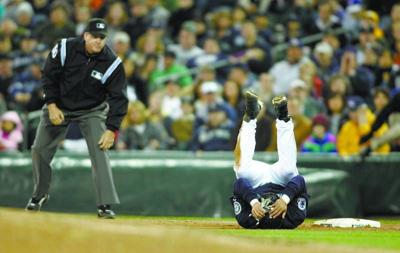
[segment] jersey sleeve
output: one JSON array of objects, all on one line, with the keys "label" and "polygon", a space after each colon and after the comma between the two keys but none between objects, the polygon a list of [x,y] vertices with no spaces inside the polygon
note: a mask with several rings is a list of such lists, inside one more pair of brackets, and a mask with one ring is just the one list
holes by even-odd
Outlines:
[{"label": "jersey sleeve", "polygon": [[242,178],[238,178],[234,183],[234,195],[244,200],[248,203],[250,204],[250,203],[253,199],[257,199],[260,197],[259,196],[254,190],[251,186],[248,180]]},{"label": "jersey sleeve", "polygon": [[62,74],[61,57],[61,44],[59,41],[53,48],[50,52],[42,69],[42,80],[44,95],[44,99],[47,105],[56,102],[59,97],[59,82],[61,78]]},{"label": "jersey sleeve", "polygon": [[290,200],[291,200],[295,197],[303,193],[306,193],[306,186],[305,181],[303,176],[299,175],[297,175],[290,180],[285,187],[281,192],[283,194],[288,196]]},{"label": "jersey sleeve", "polygon": [[127,83],[124,69],[122,62],[115,70],[112,74],[107,82],[106,87],[108,92],[108,96],[107,101],[110,107],[109,113],[108,113],[106,121],[106,128],[112,131],[116,131],[119,130],[120,125],[124,116],[126,115],[127,111],[128,104],[127,91]]}]

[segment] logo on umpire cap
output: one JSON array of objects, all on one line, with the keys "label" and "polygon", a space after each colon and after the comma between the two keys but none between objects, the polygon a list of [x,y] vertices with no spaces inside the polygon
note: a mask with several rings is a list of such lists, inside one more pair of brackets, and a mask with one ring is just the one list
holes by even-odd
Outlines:
[{"label": "logo on umpire cap", "polygon": [[101,29],[105,29],[105,24],[103,23],[96,23],[96,28]]},{"label": "logo on umpire cap", "polygon": [[235,200],[233,203],[234,209],[234,211],[235,215],[241,214],[240,213],[242,209],[241,204]]}]

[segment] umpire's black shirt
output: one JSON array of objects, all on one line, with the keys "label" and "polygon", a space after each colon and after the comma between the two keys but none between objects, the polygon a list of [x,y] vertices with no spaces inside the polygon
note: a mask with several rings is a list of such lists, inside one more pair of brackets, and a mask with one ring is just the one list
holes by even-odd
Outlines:
[{"label": "umpire's black shirt", "polygon": [[85,48],[85,41],[81,38],[72,38],[68,39],[63,39],[55,45],[49,54],[43,69],[42,81],[43,83],[44,97],[47,104],[54,103],[61,109],[70,111],[85,110],[95,107],[106,101],[110,107],[106,122],[107,129],[114,131],[118,130],[123,117],[126,114],[128,101],[126,95],[126,79],[123,65],[119,57],[106,45],[100,53],[95,55],[87,55]]}]

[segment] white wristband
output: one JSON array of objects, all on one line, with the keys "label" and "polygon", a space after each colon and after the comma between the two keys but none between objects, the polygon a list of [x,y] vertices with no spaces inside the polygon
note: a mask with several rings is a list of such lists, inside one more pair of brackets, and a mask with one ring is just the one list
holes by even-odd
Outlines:
[{"label": "white wristband", "polygon": [[285,194],[284,193],[281,197],[282,200],[287,204],[289,204],[290,200],[289,196],[288,196]]},{"label": "white wristband", "polygon": [[250,201],[250,205],[252,206],[258,202],[259,202],[258,199],[254,199]]}]

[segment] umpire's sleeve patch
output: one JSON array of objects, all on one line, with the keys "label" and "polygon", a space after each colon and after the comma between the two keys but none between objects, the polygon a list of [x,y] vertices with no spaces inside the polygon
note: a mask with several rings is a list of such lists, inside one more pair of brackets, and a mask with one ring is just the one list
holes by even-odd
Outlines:
[{"label": "umpire's sleeve patch", "polygon": [[233,202],[234,210],[235,215],[239,215],[241,213],[242,209],[241,205],[238,201],[234,200]]}]

